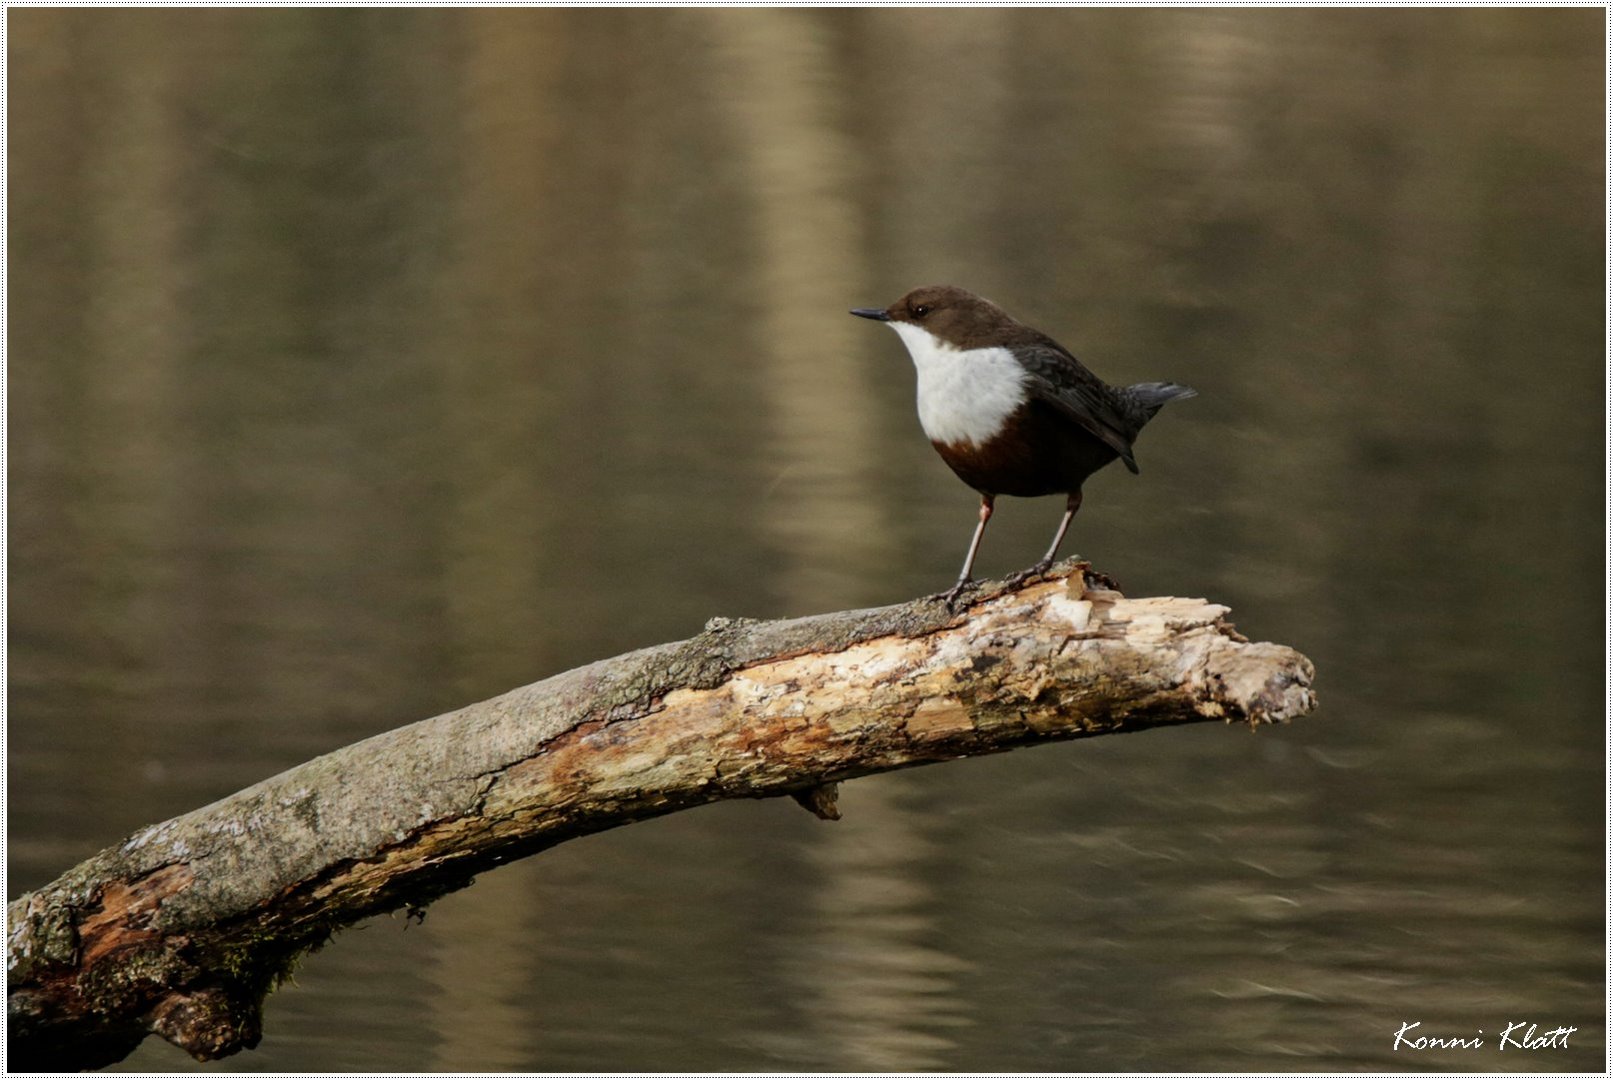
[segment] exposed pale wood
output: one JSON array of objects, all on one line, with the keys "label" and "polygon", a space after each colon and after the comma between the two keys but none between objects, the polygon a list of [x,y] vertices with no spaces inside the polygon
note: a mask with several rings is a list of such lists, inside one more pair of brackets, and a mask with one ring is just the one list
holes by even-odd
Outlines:
[{"label": "exposed pale wood", "polygon": [[85,1068],[119,1060],[153,1030],[202,1059],[227,1055],[259,1041],[262,1000],[301,952],[323,943],[334,929],[383,911],[421,906],[490,868],[585,833],[719,799],[791,794],[819,816],[835,817],[834,783],[870,773],[1055,740],[1204,720],[1283,722],[1314,708],[1311,663],[1288,647],[1247,642],[1214,603],[1180,598],[1128,599],[1109,589],[1086,590],[1083,564],[1065,563],[1049,578],[1009,591],[994,586],[956,615],[933,600],[777,622],[715,619],[695,638],[601,661],[330,753],[192,813],[142,830],[9,906],[9,1046],[13,1068]]}]

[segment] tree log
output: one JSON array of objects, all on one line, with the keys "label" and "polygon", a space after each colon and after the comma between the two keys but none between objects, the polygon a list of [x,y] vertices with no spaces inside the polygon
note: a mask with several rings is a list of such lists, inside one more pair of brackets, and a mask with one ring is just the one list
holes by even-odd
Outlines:
[{"label": "tree log", "polygon": [[860,775],[1057,740],[1205,720],[1285,722],[1314,708],[1311,662],[1291,648],[1247,642],[1225,618],[1228,609],[1198,599],[1127,599],[1080,563],[1065,562],[1049,576],[1018,588],[989,585],[957,614],[935,600],[776,622],[714,618],[697,637],[600,661],[329,753],[208,806],[134,834],[8,906],[8,1031],[11,1068],[53,1070],[96,1067],[122,1059],[151,1031],[205,1060],[257,1045],[264,999],[301,954],[356,920],[398,908],[416,910],[489,869],[580,835],[718,799],[791,795],[820,817],[838,817],[834,784]]}]

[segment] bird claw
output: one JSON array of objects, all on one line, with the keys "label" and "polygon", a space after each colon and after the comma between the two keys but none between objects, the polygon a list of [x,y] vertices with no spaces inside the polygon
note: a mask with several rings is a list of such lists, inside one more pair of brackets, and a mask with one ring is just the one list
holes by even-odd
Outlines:
[{"label": "bird claw", "polygon": [[1028,581],[1046,574],[1052,567],[1052,559],[1043,559],[1036,564],[1012,575],[1006,581],[1007,588],[1017,588]]},{"label": "bird claw", "polygon": [[971,579],[964,579],[955,583],[950,589],[931,595],[925,599],[942,601],[950,612],[957,612],[959,598],[964,592],[973,588],[976,583]]}]

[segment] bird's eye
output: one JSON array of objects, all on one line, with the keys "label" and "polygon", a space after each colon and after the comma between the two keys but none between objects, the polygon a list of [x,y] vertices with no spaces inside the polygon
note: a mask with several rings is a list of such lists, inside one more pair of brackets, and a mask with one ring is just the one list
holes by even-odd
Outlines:
[{"label": "bird's eye", "polygon": [[927,315],[931,310],[929,306],[925,305],[917,305],[912,310],[913,317],[921,318]]}]

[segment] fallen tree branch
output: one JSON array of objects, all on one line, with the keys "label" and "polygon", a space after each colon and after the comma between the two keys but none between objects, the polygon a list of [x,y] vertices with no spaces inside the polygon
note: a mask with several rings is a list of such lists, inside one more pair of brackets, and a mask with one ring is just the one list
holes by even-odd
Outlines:
[{"label": "fallen tree branch", "polygon": [[577,836],[717,799],[791,794],[820,817],[837,817],[834,783],[870,773],[1061,739],[1205,720],[1286,721],[1314,708],[1309,660],[1285,646],[1249,643],[1224,618],[1227,609],[1195,599],[1134,599],[1088,585],[1085,564],[1064,563],[1048,578],[1012,591],[989,587],[958,615],[933,600],[777,622],[715,619],[693,639],[601,661],[330,753],[196,811],[140,831],[8,906],[9,1064],[24,1069],[90,1068],[120,1060],[152,1031],[205,1060],[258,1044],[263,999],[302,952],[320,945],[338,928],[389,909],[416,908],[470,883],[474,874]]}]

